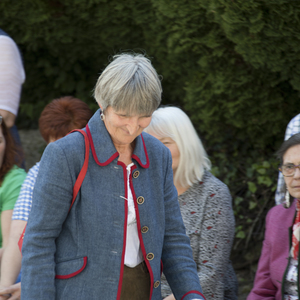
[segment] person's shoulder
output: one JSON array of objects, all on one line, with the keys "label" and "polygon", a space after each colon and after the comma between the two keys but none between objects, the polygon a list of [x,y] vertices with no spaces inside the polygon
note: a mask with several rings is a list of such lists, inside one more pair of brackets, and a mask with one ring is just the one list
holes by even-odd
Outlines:
[{"label": "person's shoulder", "polygon": [[16,165],[14,165],[9,171],[6,176],[9,177],[16,177],[14,176],[26,177],[26,171],[22,168],[21,168]]},{"label": "person's shoulder", "polygon": [[83,135],[79,132],[72,132],[54,142],[50,143],[47,147],[54,148],[60,148],[65,151],[70,152],[84,152],[84,145],[85,143]]},{"label": "person's shoulder", "polygon": [[282,222],[280,220],[284,221],[292,219],[296,211],[295,202],[293,202],[289,208],[285,208],[282,203],[271,208],[267,214],[266,219],[267,223],[271,223],[275,222],[277,224],[278,222]]},{"label": "person's shoulder", "polygon": [[16,51],[16,52],[18,51],[17,46],[13,39],[11,37],[4,35],[0,35],[0,46],[1,52],[2,54],[9,53]]},{"label": "person's shoulder", "polygon": [[212,174],[211,172],[207,171],[205,171],[203,176],[202,179],[203,184],[207,185],[205,186],[210,186],[217,191],[222,191],[230,193],[229,192],[228,186],[219,179]]},{"label": "person's shoulder", "polygon": [[46,148],[43,154],[41,161],[41,166],[43,166],[43,173],[45,167],[48,167],[53,164],[53,160],[55,159],[55,164],[59,165],[67,163],[68,165],[72,165],[75,169],[80,167],[82,165],[85,155],[85,142],[84,138],[82,134],[78,132],[73,132],[56,141],[50,143]]},{"label": "person's shoulder", "polygon": [[28,170],[27,177],[25,178],[28,178],[37,177],[37,176],[39,169],[40,162],[38,162]]},{"label": "person's shoulder", "polygon": [[299,121],[300,119],[300,114],[298,114],[292,118],[289,123],[290,124],[294,123],[295,121]]},{"label": "person's shoulder", "polygon": [[277,205],[273,207],[269,210],[268,215],[274,216],[275,215],[285,214],[286,213],[293,209],[293,205],[290,206],[292,207],[286,208],[282,205],[284,204],[281,204]]},{"label": "person's shoulder", "polygon": [[35,173],[39,170],[40,162],[36,162],[36,164],[31,167],[28,171],[28,175],[30,173]]},{"label": "person's shoulder", "polygon": [[3,183],[3,186],[7,184],[10,184],[14,182],[17,183],[22,183],[25,179],[27,174],[26,174],[25,170],[15,165],[9,171],[6,175],[5,175]]},{"label": "person's shoulder", "polygon": [[7,44],[8,45],[14,45],[15,43],[13,39],[9,36],[8,35],[4,35],[0,34],[0,43],[3,45]]}]

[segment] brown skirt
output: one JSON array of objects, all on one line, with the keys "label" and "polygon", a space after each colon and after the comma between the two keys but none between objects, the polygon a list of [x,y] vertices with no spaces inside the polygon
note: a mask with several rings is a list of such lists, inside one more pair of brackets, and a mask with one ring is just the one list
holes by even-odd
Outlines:
[{"label": "brown skirt", "polygon": [[133,268],[128,267],[124,265],[123,279],[122,284],[121,296],[120,300],[148,300],[150,296],[150,275],[146,266],[145,262],[140,263],[140,264]]}]

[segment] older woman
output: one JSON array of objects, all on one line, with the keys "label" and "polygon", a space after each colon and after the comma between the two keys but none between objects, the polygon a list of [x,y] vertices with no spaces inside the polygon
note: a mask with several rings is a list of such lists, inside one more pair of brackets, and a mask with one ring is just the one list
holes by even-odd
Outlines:
[{"label": "older woman", "polygon": [[33,202],[23,246],[22,275],[22,299],[137,299],[161,299],[160,278],[162,267],[177,299],[202,299],[201,290],[188,238],[185,234],[185,230],[179,209],[176,190],[173,184],[170,153],[161,143],[149,135],[140,133],[150,124],[152,114],[161,101],[161,85],[158,75],[148,59],[141,55],[124,54],[116,56],[99,77],[95,90],[95,97],[101,109],[96,112],[86,127],[91,147],[91,155],[86,176],[72,209],[69,211],[73,187],[84,160],[84,139],[80,133],[73,133],[49,145],[43,155],[33,195]]},{"label": "older woman", "polygon": [[[209,172],[210,162],[199,138],[188,116],[180,109],[176,107],[165,107],[157,109],[153,114],[152,120],[146,131],[161,141],[170,150],[173,162],[172,166],[174,177],[174,183],[179,196],[179,203],[184,223],[192,246],[194,259],[197,265],[198,274],[206,299],[237,299],[237,280],[229,258],[234,237],[235,222],[232,207],[232,200],[227,186]],[[162,285],[162,295],[168,299],[174,299],[170,287],[163,276]]]},{"label": "older woman", "polygon": [[[283,173],[286,186],[286,203],[273,207],[268,213],[266,220],[266,228],[261,255],[256,274],[253,289],[246,300],[265,299],[280,299],[293,300],[300,299],[299,280],[299,255],[300,223],[300,171],[299,167],[300,161],[300,134],[296,134],[283,143],[277,153],[281,166],[279,170]],[[292,201],[289,200],[291,195]]]},{"label": "older woman", "polygon": [[[12,286],[15,282],[21,269],[21,254],[18,245],[18,241],[27,223],[32,203],[32,197],[34,185],[39,171],[39,167],[40,163],[38,162],[30,169],[23,184],[17,201],[14,208],[12,218],[8,244],[4,251],[1,263],[0,298],[1,299],[19,299],[20,291],[20,284]],[[68,134],[71,130],[84,127],[93,114],[88,105],[79,99],[69,96],[52,100],[43,110],[39,119],[39,129],[42,136],[47,144],[59,139]],[[2,296],[12,294],[8,297]]]}]

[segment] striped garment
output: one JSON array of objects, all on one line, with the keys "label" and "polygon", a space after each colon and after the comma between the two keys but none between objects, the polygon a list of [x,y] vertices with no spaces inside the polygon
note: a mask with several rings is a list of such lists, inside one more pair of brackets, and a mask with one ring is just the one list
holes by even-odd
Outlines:
[{"label": "striped garment", "polygon": [[8,111],[15,115],[17,115],[20,100],[21,88],[25,80],[25,72],[23,66],[22,59],[20,53],[16,44],[5,32],[0,29],[0,109]]}]

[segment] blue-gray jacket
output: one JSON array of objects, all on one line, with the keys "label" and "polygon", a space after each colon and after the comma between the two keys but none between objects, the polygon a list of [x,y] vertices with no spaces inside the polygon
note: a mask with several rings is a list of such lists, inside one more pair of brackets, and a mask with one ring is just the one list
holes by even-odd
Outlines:
[{"label": "blue-gray jacket", "polygon": [[[102,121],[98,110],[89,122],[86,129],[91,145],[89,164],[87,173],[72,209],[68,213],[72,196],[72,189],[83,164],[84,158],[84,140],[82,135],[76,132],[48,145],[41,160],[39,172],[33,194],[32,209],[30,214],[23,245],[22,276],[22,299],[30,300],[67,299],[119,299],[122,285],[127,223],[127,200],[126,167],[122,162],[118,162],[118,154]],[[136,144],[132,159],[135,165],[130,178],[135,204],[140,243],[143,255],[150,274],[151,284],[149,299],[161,300],[160,279],[163,264],[164,272],[177,299],[201,299],[201,289],[189,242],[181,217],[176,190],[173,184],[171,156],[167,148],[161,143],[150,135],[144,133],[136,138]]]}]

